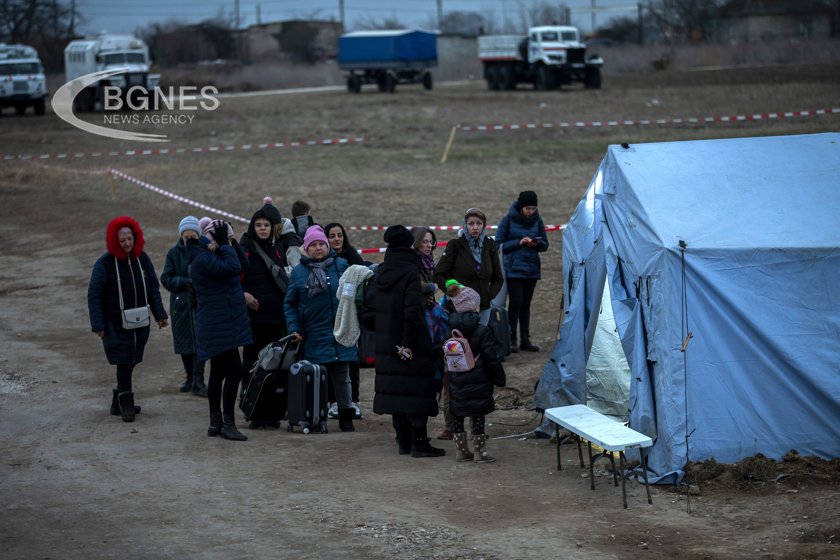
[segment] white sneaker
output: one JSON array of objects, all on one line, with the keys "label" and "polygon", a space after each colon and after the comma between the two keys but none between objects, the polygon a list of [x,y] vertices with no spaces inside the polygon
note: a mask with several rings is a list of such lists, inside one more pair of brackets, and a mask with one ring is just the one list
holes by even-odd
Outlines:
[{"label": "white sneaker", "polygon": [[328,412],[328,417],[333,419],[338,418],[338,409],[337,402],[335,402],[330,405]]},{"label": "white sneaker", "polygon": [[353,407],[355,411],[355,419],[362,419],[362,415],[360,407],[357,403],[353,403]]}]

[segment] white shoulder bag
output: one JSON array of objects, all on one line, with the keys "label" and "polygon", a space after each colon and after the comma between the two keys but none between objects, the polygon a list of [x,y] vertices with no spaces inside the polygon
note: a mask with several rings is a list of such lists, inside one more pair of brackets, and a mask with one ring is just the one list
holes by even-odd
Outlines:
[{"label": "white shoulder bag", "polygon": [[[124,303],[120,275],[119,273],[117,260],[115,257],[115,266],[118,283],[119,301],[122,318],[122,327],[128,330],[150,326],[150,308],[148,304],[148,297],[146,289],[146,280],[145,273],[138,258],[138,267],[140,268],[145,298],[147,305],[129,309],[124,309]],[[130,265],[130,256],[129,258],[129,267]]]}]

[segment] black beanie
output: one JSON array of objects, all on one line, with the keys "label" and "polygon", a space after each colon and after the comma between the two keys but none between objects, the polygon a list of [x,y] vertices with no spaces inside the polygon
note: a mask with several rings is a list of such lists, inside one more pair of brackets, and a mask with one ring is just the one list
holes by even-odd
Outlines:
[{"label": "black beanie", "polygon": [[533,191],[528,190],[519,192],[518,201],[520,208],[528,206],[538,206],[538,199],[537,194]]},{"label": "black beanie", "polygon": [[282,218],[280,213],[278,209],[273,205],[271,197],[266,196],[263,200],[264,205],[262,206],[261,210],[267,219],[274,225],[280,224],[282,222]]},{"label": "black beanie", "polygon": [[409,230],[404,225],[392,225],[387,228],[384,234],[384,241],[388,244],[389,248],[411,248],[414,242],[414,238]]}]

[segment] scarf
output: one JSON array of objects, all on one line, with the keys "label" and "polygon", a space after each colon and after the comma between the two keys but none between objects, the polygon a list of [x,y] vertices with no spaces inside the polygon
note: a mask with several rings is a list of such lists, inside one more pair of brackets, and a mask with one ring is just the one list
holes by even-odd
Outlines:
[{"label": "scarf", "polygon": [[327,279],[325,270],[334,263],[334,257],[330,256],[321,261],[309,260],[305,264],[310,270],[310,274],[304,286],[308,289],[309,298],[316,296],[325,290],[327,285]]},{"label": "scarf", "polygon": [[479,236],[479,237],[474,239],[468,234],[465,235],[465,237],[471,250],[473,256],[476,262],[480,266],[482,259],[482,248],[485,235],[483,231]]},{"label": "scarf", "polygon": [[433,278],[434,274],[434,270],[435,264],[433,256],[418,252],[420,260],[420,267],[425,277],[429,279]]}]

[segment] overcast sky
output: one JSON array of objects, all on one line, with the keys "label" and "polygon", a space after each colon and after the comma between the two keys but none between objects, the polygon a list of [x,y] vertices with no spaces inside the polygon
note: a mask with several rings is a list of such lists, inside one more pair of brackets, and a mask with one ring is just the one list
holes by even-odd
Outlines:
[{"label": "overcast sky", "polygon": [[[103,30],[114,33],[132,32],[153,22],[165,22],[173,19],[188,23],[195,23],[221,15],[233,15],[236,0],[75,0],[84,22],[76,28],[81,33],[96,33]],[[344,0],[347,27],[358,27],[357,22],[395,18],[408,27],[426,28],[437,19],[437,0]],[[240,19],[243,27],[257,23],[258,5],[261,23],[294,19],[339,19],[339,0],[239,0]],[[499,23],[504,19],[518,23],[521,9],[541,4],[540,0],[442,0],[444,14],[448,11],[475,11],[491,16]],[[609,11],[596,14],[598,26],[612,17],[627,15],[635,17],[635,12],[622,9],[626,7],[635,8],[635,0],[568,0],[564,2],[546,1],[550,6],[564,3],[572,9],[573,24],[585,32],[591,30],[591,13],[583,11],[590,9],[594,2],[598,8],[613,8]]]}]

